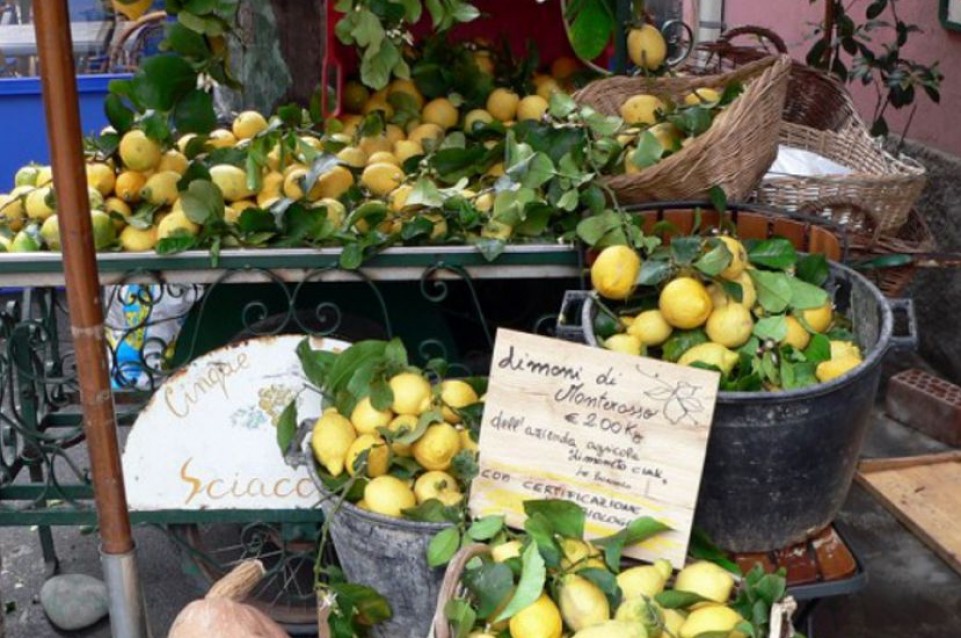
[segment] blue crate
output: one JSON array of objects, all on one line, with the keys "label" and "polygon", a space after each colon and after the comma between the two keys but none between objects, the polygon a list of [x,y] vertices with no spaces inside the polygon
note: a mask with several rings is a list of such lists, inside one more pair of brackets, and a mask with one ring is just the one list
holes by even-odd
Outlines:
[{"label": "blue crate", "polygon": [[[13,188],[15,172],[22,166],[32,162],[49,164],[49,149],[40,80],[37,76],[28,78],[0,79],[0,121],[3,125],[0,135],[0,190],[5,192]],[[82,75],[77,77],[82,129],[85,134],[98,132],[108,124],[103,105],[110,80],[130,78],[129,74],[104,74],[100,75]]]}]

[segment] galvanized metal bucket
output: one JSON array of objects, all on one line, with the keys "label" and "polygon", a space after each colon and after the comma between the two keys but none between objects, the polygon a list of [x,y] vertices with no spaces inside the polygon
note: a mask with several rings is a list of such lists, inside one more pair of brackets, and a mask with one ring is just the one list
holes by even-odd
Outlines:
[{"label": "galvanized metal bucket", "polygon": [[[774,392],[719,392],[694,522],[720,546],[734,552],[770,551],[802,542],[834,521],[851,485],[874,405],[884,354],[893,347],[916,348],[917,337],[911,300],[887,300],[871,282],[852,269],[832,262],[830,286],[838,309],[852,319],[855,336],[866,355],[862,366],[834,380],[804,389]],[[558,336],[595,346],[599,343],[592,327],[597,308],[593,294],[574,290],[566,295],[557,328]],[[906,336],[894,335],[894,311],[905,315]]]}]

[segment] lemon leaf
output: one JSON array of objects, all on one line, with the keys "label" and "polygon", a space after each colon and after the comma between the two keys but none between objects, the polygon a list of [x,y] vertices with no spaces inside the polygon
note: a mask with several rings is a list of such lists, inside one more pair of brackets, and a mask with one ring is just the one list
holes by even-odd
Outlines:
[{"label": "lemon leaf", "polygon": [[503,563],[484,563],[479,568],[466,571],[462,579],[463,584],[477,602],[477,614],[480,618],[487,619],[499,609],[509,595],[514,586],[513,572],[509,566]]},{"label": "lemon leaf", "polygon": [[455,527],[449,527],[444,529],[434,536],[429,543],[427,550],[427,560],[430,567],[435,568],[447,564],[457,551],[460,545],[461,539],[459,530]]},{"label": "lemon leaf", "polygon": [[828,292],[819,287],[792,277],[787,280],[791,291],[791,306],[800,310],[818,308],[824,306],[829,300]]},{"label": "lemon leaf", "polygon": [[758,303],[767,311],[773,313],[781,313],[792,303],[792,290],[791,277],[784,273],[769,272],[758,270],[748,270],[749,274],[755,285]]},{"label": "lemon leaf", "polygon": [[571,44],[578,57],[584,60],[592,60],[596,58],[603,52],[609,41],[615,26],[615,22],[613,16],[603,0],[586,0],[576,4],[580,7],[570,24],[570,36]]},{"label": "lemon leaf", "polygon": [[540,597],[546,582],[546,568],[544,560],[535,544],[530,544],[524,552],[522,559],[522,569],[520,578],[514,594],[510,601],[500,614],[493,621],[500,622],[510,618],[520,611],[534,603]]},{"label": "lemon leaf", "polygon": [[611,609],[617,609],[621,602],[622,598],[622,592],[613,573],[604,569],[594,568],[589,568],[578,570],[577,575],[582,577],[596,585],[605,595]]},{"label": "lemon leaf", "polygon": [[804,351],[804,355],[807,361],[817,363],[830,360],[831,356],[830,341],[825,335],[819,334],[814,334],[808,346]]},{"label": "lemon leaf", "polygon": [[653,133],[648,130],[640,136],[636,150],[631,155],[630,161],[638,168],[646,168],[659,162],[663,155],[665,150]]},{"label": "lemon leaf", "polygon": [[674,331],[671,337],[667,340],[663,346],[664,359],[671,362],[677,362],[686,351],[695,346],[708,341],[707,337],[703,330],[697,329],[689,331]]},{"label": "lemon leaf", "polygon": [[276,436],[278,445],[282,453],[286,454],[293,440],[297,427],[297,417],[296,400],[292,400],[285,408],[278,419]]},{"label": "lemon leaf", "polygon": [[749,262],[777,270],[784,270],[793,266],[797,263],[798,257],[795,247],[789,240],[782,238],[774,238],[758,242],[752,246],[748,252]]},{"label": "lemon leaf", "polygon": [[597,546],[605,548],[605,561],[612,571],[619,570],[623,548],[639,543],[660,533],[671,529],[671,527],[649,516],[636,518],[623,529],[612,535],[594,541]]},{"label": "lemon leaf", "polygon": [[707,599],[699,595],[694,593],[675,590],[666,590],[655,595],[655,600],[662,608],[669,609],[684,609],[701,602],[712,602]]},{"label": "lemon leaf", "polygon": [[481,541],[488,540],[492,538],[503,529],[504,523],[504,515],[492,515],[484,517],[473,522],[467,531],[468,536],[474,540]]},{"label": "lemon leaf", "polygon": [[679,237],[672,240],[670,247],[671,255],[675,263],[682,266],[691,265],[697,257],[701,250],[702,242],[701,238],[697,237]]},{"label": "lemon leaf", "polygon": [[713,246],[710,250],[695,261],[693,266],[706,275],[713,277],[718,275],[730,265],[733,257],[730,251],[724,243],[719,240],[716,239],[712,240]]},{"label": "lemon leaf", "polygon": [[445,616],[450,623],[453,630],[453,638],[466,638],[469,636],[477,617],[476,613],[467,601],[456,599],[452,599],[447,602],[444,609]]},{"label": "lemon leaf", "polygon": [[786,337],[788,328],[785,315],[776,315],[759,319],[754,327],[753,334],[758,338],[762,340],[770,339],[779,342]]},{"label": "lemon leaf", "polygon": [[801,280],[817,286],[822,286],[826,281],[830,274],[829,266],[824,255],[818,254],[809,254],[800,258],[796,267],[796,276]]},{"label": "lemon leaf", "polygon": [[529,516],[524,523],[524,528],[528,535],[531,537],[548,566],[555,568],[560,564],[561,552],[554,538],[554,532],[552,526],[540,513],[533,516]]}]

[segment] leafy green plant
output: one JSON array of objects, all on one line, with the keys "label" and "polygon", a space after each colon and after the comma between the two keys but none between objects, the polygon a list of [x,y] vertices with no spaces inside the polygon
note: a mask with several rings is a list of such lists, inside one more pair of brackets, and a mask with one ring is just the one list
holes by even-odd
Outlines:
[{"label": "leafy green plant", "polygon": [[[823,0],[831,4],[826,9],[826,21],[815,27],[813,34],[817,39],[807,54],[807,64],[828,70],[845,83],[859,82],[865,86],[873,85],[876,95],[871,127],[872,135],[884,136],[890,132],[887,117],[888,107],[896,110],[911,107],[911,114],[901,134],[903,140],[911,124],[917,108],[916,98],[921,91],[934,103],[940,103],[940,87],[944,77],[937,62],[927,64],[905,57],[904,52],[911,35],[922,33],[920,26],[903,21],[898,13],[898,0],[872,0],[865,9],[863,22],[852,15],[850,5],[838,0]],[[884,41],[878,39],[887,36]]]}]

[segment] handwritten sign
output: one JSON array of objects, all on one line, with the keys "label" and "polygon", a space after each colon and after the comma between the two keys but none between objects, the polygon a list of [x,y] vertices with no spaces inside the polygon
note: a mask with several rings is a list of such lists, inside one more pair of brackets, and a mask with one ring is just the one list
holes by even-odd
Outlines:
[{"label": "handwritten sign", "polygon": [[[133,510],[262,509],[313,508],[320,497],[305,468],[294,469],[285,464],[276,441],[276,425],[282,411],[293,398],[297,400],[299,416],[319,415],[322,410],[319,393],[304,390],[306,383],[295,349],[304,337],[292,335],[251,339],[201,356],[160,386],[139,416],[124,447],[123,462],[128,502]],[[350,346],[345,342],[332,339],[311,339],[313,348],[336,351]]]},{"label": "handwritten sign", "polygon": [[480,475],[472,483],[470,509],[475,516],[504,513],[509,525],[522,527],[524,519],[523,500],[557,498],[580,503],[588,513],[587,537],[609,536],[637,517],[650,515],[673,529],[626,551],[626,555],[643,559],[668,558],[677,568],[684,564],[719,382],[718,373],[507,330],[498,330],[479,444]]}]

